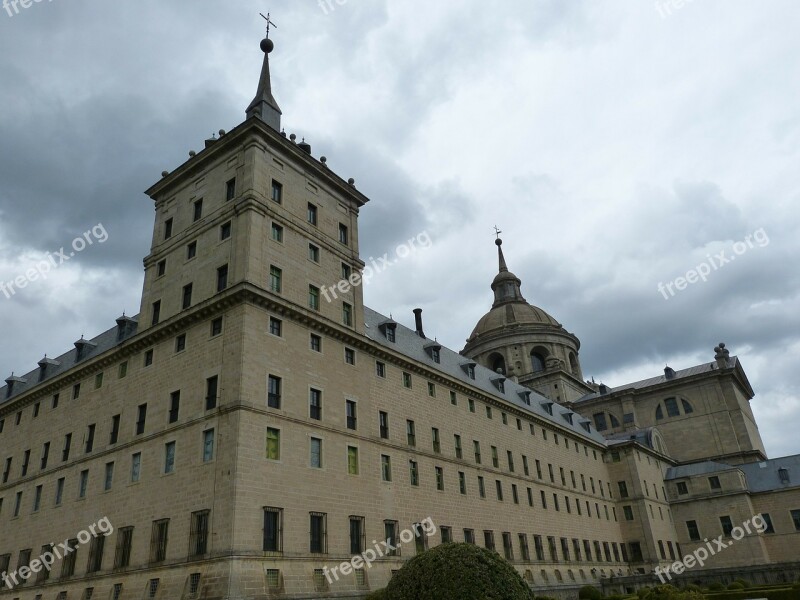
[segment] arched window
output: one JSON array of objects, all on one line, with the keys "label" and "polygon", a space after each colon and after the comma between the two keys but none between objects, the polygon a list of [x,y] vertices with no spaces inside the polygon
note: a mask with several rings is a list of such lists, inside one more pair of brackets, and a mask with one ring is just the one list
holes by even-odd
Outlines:
[{"label": "arched window", "polygon": [[682,406],[683,408],[684,414],[688,414],[693,412],[693,409],[689,402],[683,399],[681,399]]},{"label": "arched window", "polygon": [[665,418],[665,410],[667,417],[678,417],[682,415],[687,415],[693,413],[693,407],[688,401],[682,398],[670,397],[665,399],[657,405],[655,414],[656,420],[661,420]]},{"label": "arched window", "polygon": [[572,374],[577,375],[579,374],[579,366],[578,361],[576,356],[573,352],[569,352],[569,359],[570,367]]},{"label": "arched window", "polygon": [[504,358],[499,354],[494,354],[489,357],[492,371],[504,375],[506,374],[506,367]]},{"label": "arched window", "polygon": [[539,353],[535,351],[531,353],[531,361],[533,372],[540,372],[545,370],[545,360],[543,356]]},{"label": "arched window", "polygon": [[608,413],[610,418],[611,428],[616,428],[620,426],[619,420],[612,414]]},{"label": "arched window", "polygon": [[656,420],[661,420],[664,418],[662,406],[660,404],[657,406],[656,413]]}]

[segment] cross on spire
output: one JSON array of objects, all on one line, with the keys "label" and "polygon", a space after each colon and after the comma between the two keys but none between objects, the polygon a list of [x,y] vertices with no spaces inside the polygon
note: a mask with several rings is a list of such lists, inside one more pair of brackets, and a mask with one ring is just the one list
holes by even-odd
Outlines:
[{"label": "cross on spire", "polygon": [[267,23],[266,28],[266,37],[269,38],[269,34],[270,26],[277,28],[277,25],[272,22],[270,18],[270,14],[269,12],[266,16],[262,14],[264,13],[259,13],[261,17],[265,19]]},{"label": "cross on spire", "polygon": [[499,237],[502,232],[495,224],[494,228],[497,239],[499,239]]}]

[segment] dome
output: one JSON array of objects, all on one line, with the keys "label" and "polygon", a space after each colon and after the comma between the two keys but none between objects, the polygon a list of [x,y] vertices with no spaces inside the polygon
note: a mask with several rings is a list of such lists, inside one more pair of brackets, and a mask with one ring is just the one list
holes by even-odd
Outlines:
[{"label": "dome", "polygon": [[514,302],[494,307],[479,320],[469,339],[495,331],[510,327],[530,325],[540,325],[561,328],[561,324],[544,310],[524,302]]}]

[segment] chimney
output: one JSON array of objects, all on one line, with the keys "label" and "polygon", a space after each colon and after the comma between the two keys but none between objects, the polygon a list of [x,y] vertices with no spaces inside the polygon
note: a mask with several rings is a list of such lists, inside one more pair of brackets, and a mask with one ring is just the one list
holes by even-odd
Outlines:
[{"label": "chimney", "polygon": [[425,339],[426,337],[423,330],[422,315],[422,308],[417,308],[413,310],[415,317],[415,324],[416,332],[421,338]]}]

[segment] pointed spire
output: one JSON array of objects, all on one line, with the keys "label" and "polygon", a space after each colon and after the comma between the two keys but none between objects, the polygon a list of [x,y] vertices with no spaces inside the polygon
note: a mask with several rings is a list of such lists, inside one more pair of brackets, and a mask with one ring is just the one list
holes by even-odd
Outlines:
[{"label": "pointed spire", "polygon": [[498,238],[495,242],[498,248],[499,266],[499,273],[508,272],[508,270],[502,249],[502,239]]},{"label": "pointed spire", "polygon": [[246,111],[247,117],[258,117],[268,125],[277,131],[281,131],[280,122],[282,113],[272,93],[269,63],[269,54],[274,48],[274,43],[266,36],[261,42],[260,46],[264,54],[264,59],[258,89],[256,95]]}]

